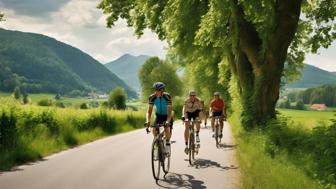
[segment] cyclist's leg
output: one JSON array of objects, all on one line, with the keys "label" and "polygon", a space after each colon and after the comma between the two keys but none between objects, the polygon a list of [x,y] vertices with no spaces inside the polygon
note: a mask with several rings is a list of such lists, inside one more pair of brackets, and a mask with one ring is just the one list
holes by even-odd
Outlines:
[{"label": "cyclist's leg", "polygon": [[212,112],[211,123],[211,124],[212,131],[216,130],[214,128],[215,123],[214,114],[213,116],[214,112]]},{"label": "cyclist's leg", "polygon": [[224,126],[224,116],[222,110],[220,113],[220,118],[221,132],[223,130]]},{"label": "cyclist's leg", "polygon": [[[160,122],[159,117],[160,116],[156,115],[155,118],[153,125],[153,126],[157,126],[155,125],[159,124],[159,120]],[[153,137],[157,137],[155,136],[159,133],[157,133],[155,128],[153,127],[152,126],[152,131]]]},{"label": "cyclist's leg", "polygon": [[185,120],[185,133],[184,131],[185,144],[188,145],[189,131],[189,129],[190,123],[188,119],[186,122]]}]

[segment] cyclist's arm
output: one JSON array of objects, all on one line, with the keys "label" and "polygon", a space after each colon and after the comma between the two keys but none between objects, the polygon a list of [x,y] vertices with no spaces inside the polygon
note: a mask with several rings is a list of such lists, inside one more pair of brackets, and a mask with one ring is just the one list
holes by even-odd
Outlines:
[{"label": "cyclist's arm", "polygon": [[150,120],[152,113],[153,109],[153,105],[151,104],[149,104],[148,107],[146,115],[146,123],[149,123],[150,121]]},{"label": "cyclist's arm", "polygon": [[183,105],[182,112],[182,117],[184,117],[186,113],[185,110],[185,105]]}]

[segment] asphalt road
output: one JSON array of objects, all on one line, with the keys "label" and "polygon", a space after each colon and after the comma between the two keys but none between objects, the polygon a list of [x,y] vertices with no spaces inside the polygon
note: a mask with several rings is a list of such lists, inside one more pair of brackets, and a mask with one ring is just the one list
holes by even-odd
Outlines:
[{"label": "asphalt road", "polygon": [[184,154],[184,141],[183,136],[184,126],[179,122],[174,125],[171,148],[172,152],[170,172],[163,178],[156,183],[152,176],[150,160],[150,151],[152,136],[145,133],[144,129],[139,130],[106,138],[69,150],[61,152],[45,158],[43,160],[14,168],[12,171],[0,173],[0,189],[72,189],[76,188],[85,189],[124,189],[143,188],[147,189],[154,188],[205,188],[216,189],[225,188],[232,189],[239,188],[239,168],[235,159],[235,150],[236,146],[233,142],[230,128],[227,122],[224,131],[224,137],[222,141],[221,148],[216,148],[214,140],[211,136],[211,131],[209,127],[201,129],[200,135],[201,143],[201,147],[194,166],[188,165],[187,155]]}]

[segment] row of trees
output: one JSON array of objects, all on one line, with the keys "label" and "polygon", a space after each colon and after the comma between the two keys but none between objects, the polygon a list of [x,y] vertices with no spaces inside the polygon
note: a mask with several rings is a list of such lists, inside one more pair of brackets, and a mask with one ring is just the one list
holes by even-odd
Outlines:
[{"label": "row of trees", "polygon": [[326,104],[327,106],[334,107],[336,106],[336,86],[334,85],[325,85],[320,87],[310,88],[302,91],[298,91],[290,92],[287,96],[288,100],[291,102],[296,102],[301,101],[305,104],[309,104],[320,103]]},{"label": "row of trees", "polygon": [[[150,1],[128,0],[102,0],[98,6],[108,16],[107,21],[108,27],[112,27],[119,18],[126,19],[129,26],[134,26],[136,35],[141,36],[147,27],[157,34],[161,40],[166,40],[169,45],[168,58],[186,68],[218,68],[223,63],[223,68],[218,73],[213,70],[202,69],[208,73],[198,76],[202,78],[208,76],[222,78],[226,78],[229,71],[233,76],[232,81],[237,89],[231,91],[231,96],[238,96],[242,108],[241,115],[242,125],[248,128],[265,125],[268,120],[276,117],[275,107],[279,97],[280,81],[284,75],[289,81],[292,76],[297,74],[307,52],[316,53],[321,46],[327,48],[336,37],[336,29],[334,23],[336,12],[334,1],[272,0],[214,0],[210,1],[196,0],[176,0],[172,1],[162,0]],[[216,84],[220,84],[221,80],[215,80]],[[224,67],[229,67],[226,72]],[[305,15],[300,17],[301,13]]]}]

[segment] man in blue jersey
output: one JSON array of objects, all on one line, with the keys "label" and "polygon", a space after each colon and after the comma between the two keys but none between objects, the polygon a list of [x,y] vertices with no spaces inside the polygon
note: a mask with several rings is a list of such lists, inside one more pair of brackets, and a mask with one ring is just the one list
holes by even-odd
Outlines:
[{"label": "man in blue jersey", "polygon": [[[164,124],[166,125],[164,129],[164,134],[166,141],[166,152],[169,153],[170,151],[170,142],[172,123],[172,101],[171,97],[168,93],[164,92],[165,88],[165,84],[161,82],[156,82],[152,87],[156,90],[153,94],[149,96],[149,103],[146,115],[146,123],[147,127],[150,126],[150,121],[154,105],[155,107],[155,112],[156,118],[155,116],[154,126],[157,124]],[[153,135],[156,136],[155,130],[151,130],[153,131]]]}]

